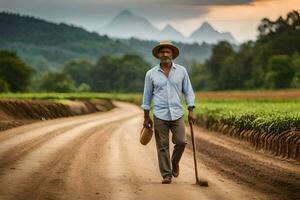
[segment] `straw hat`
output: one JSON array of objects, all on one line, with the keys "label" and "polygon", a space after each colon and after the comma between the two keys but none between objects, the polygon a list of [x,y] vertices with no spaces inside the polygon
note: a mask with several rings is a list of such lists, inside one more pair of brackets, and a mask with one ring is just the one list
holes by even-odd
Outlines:
[{"label": "straw hat", "polygon": [[171,41],[167,40],[162,40],[164,41],[160,41],[160,43],[152,49],[152,53],[155,58],[159,59],[158,54],[159,50],[164,47],[170,48],[173,52],[173,56],[172,59],[175,59],[179,54],[179,50]]},{"label": "straw hat", "polygon": [[153,133],[153,132],[152,128],[151,128],[144,126],[143,127],[140,134],[140,143],[144,145],[147,145],[150,141],[152,137]]}]

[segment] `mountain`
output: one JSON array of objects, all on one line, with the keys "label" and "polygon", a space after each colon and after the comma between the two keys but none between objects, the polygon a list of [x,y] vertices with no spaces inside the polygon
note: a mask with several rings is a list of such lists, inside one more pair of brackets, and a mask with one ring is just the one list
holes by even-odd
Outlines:
[{"label": "mountain", "polygon": [[[54,23],[43,19],[14,13],[0,12],[0,49],[4,49],[16,52],[21,59],[40,72],[59,69],[67,62],[71,60],[86,60],[92,63],[96,63],[101,56],[106,55],[121,56],[127,54],[137,54],[152,64],[156,64],[157,60],[151,55],[151,50],[157,43],[157,41],[151,40],[143,40],[134,38],[128,39],[114,39],[104,35],[100,35],[95,32],[90,32],[82,28],[70,24],[62,23]],[[180,56],[176,59],[176,63],[189,67],[195,61],[202,62],[211,55],[212,46],[205,44],[190,44],[175,42],[176,45],[181,49]],[[126,16],[128,13],[122,13]]]},{"label": "mountain", "polygon": [[169,24],[167,25],[161,30],[160,34],[160,38],[161,40],[166,39],[172,40],[175,41],[185,41],[186,39],[182,34],[170,25]]},{"label": "mountain", "polygon": [[203,23],[201,27],[193,32],[190,37],[185,37],[177,30],[169,24],[165,26],[162,30],[160,30],[154,26],[145,18],[134,14],[128,10],[123,10],[115,17],[114,17],[110,23],[98,31],[102,34],[106,34],[112,37],[119,38],[129,38],[133,37],[141,39],[162,40],[167,39],[188,43],[198,42],[200,44],[204,42],[212,44],[216,43],[221,40],[226,40],[234,44],[239,44],[229,32],[221,33],[217,31],[207,22]]},{"label": "mountain", "polygon": [[156,28],[145,18],[135,15],[131,12],[127,10],[125,10],[120,13],[107,25],[102,29],[101,28],[100,33],[104,34],[108,34],[109,36],[122,38],[126,38],[135,37],[143,39],[154,39],[158,37],[160,31]]},{"label": "mountain", "polygon": [[229,42],[234,44],[238,44],[238,43],[234,37],[228,32],[221,33],[215,30],[208,22],[204,22],[201,26],[190,35],[190,39],[199,43],[205,42],[208,43],[216,43],[221,40],[225,40]]}]

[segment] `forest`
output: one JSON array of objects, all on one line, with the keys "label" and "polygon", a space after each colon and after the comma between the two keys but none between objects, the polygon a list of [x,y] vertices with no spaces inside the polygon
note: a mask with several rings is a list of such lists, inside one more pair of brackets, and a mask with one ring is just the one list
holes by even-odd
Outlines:
[{"label": "forest", "polygon": [[[57,31],[50,39],[48,34],[31,34],[30,38],[16,29],[14,36],[4,35],[5,31],[0,33],[6,38],[16,37],[21,41],[47,47],[47,56],[51,55],[48,50],[52,48],[60,48],[60,45],[67,41],[85,41],[88,48],[82,48],[83,55],[92,56],[87,49],[93,49],[94,40],[106,46],[98,49],[106,53],[94,50],[92,54],[98,54],[98,58],[94,61],[74,55],[69,57],[58,67],[53,67],[44,57],[40,57],[37,65],[31,64],[16,53],[8,49],[0,50],[0,88],[2,92],[23,92],[27,91],[38,92],[142,92],[145,72],[155,65],[142,56],[134,53],[125,53],[124,48],[131,46],[130,41],[136,43],[132,46],[139,46],[139,50],[144,49],[143,52],[150,51],[152,42],[148,42],[148,46],[140,46],[142,42],[136,39],[127,40],[127,46],[125,41],[112,40],[106,36],[92,35],[79,28],[71,28],[67,25],[62,24],[58,26],[53,24],[54,29],[61,28],[63,35]],[[259,34],[256,41],[248,41],[236,47],[225,41],[220,42],[212,46],[210,56],[202,62],[189,58],[187,54],[182,53],[179,57],[189,60],[190,64],[182,64],[188,69],[194,90],[205,90],[209,91],[228,90],[286,89],[291,88],[300,88],[300,17],[298,11],[291,11],[285,16],[273,21],[267,18],[262,19],[258,28]],[[179,45],[181,52],[199,50],[199,45]],[[67,55],[54,50],[53,58],[48,59],[59,61],[61,56]],[[51,27],[47,22],[44,30],[48,28],[51,32]],[[40,30],[42,22],[36,25]],[[76,35],[78,29],[81,34]]]}]

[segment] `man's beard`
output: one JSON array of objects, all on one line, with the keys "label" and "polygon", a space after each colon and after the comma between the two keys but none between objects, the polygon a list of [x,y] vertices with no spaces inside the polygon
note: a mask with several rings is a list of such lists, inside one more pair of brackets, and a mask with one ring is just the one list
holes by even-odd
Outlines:
[{"label": "man's beard", "polygon": [[164,56],[160,58],[160,62],[163,64],[167,64],[171,63],[171,59],[169,57],[165,56]]}]

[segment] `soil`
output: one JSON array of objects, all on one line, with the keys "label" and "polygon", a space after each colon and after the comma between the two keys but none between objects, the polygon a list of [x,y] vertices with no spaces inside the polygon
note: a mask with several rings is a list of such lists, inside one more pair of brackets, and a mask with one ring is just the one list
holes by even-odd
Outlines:
[{"label": "soil", "polygon": [[92,100],[94,101],[86,100],[61,100],[57,102],[48,100],[26,100],[0,99],[0,131],[30,123],[41,121],[49,119],[53,119],[61,117],[65,117],[79,115],[102,111],[106,111],[113,108],[113,103],[109,100]]},{"label": "soil", "polygon": [[[139,144],[139,135],[143,121],[143,112],[139,107],[128,103],[114,102],[117,107],[107,112],[100,112],[84,115],[39,121],[3,131],[0,135],[0,200],[49,199],[57,200],[76,199],[179,199],[241,200],[256,199],[264,200],[299,199],[300,193],[300,170],[299,163],[289,160],[279,159],[263,152],[258,152],[251,146],[244,142],[196,127],[194,131],[196,136],[198,161],[199,177],[208,181],[210,187],[201,187],[195,184],[194,166],[190,140],[180,163],[180,174],[178,178],[173,178],[171,184],[162,185],[158,165],[154,136],[147,146]],[[189,133],[189,127],[185,128]]]}]

